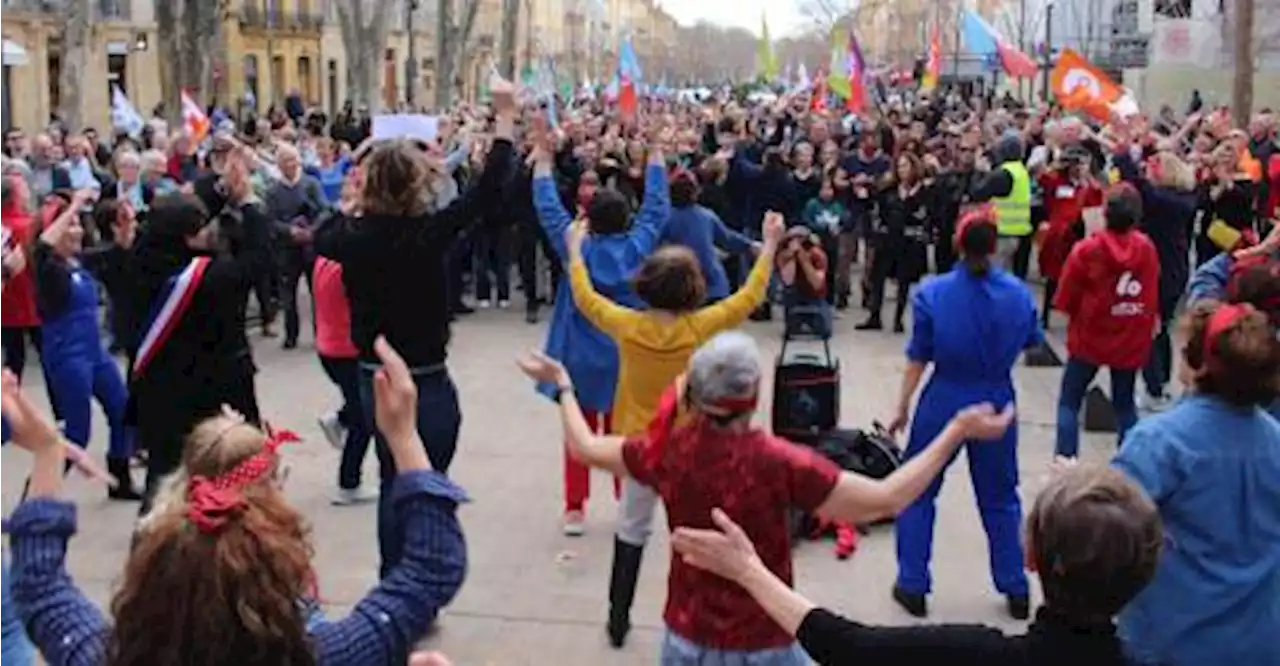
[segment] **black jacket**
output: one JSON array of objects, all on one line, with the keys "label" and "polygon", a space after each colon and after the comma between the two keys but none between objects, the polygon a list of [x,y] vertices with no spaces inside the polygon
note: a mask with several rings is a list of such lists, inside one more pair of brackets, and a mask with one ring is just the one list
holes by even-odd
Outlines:
[{"label": "black jacket", "polygon": [[317,231],[314,246],[318,254],[343,264],[344,284],[351,307],[352,339],[359,349],[361,361],[378,362],[372,346],[377,336],[384,335],[411,367],[420,368],[444,363],[450,338],[447,260],[457,236],[486,217],[488,210],[502,199],[502,188],[513,164],[512,143],[501,139],[494,142],[478,182],[443,210],[408,219],[400,216],[368,215],[356,218],[336,217]]},{"label": "black jacket", "polygon": [[872,627],[849,621],[818,607],[805,617],[797,633],[798,640],[810,657],[823,666],[847,665],[854,666],[909,665],[914,666],[1120,666],[1128,664],[1111,621],[1082,626],[1057,616],[1046,608],[1041,608],[1025,635],[1009,636],[995,628],[979,625],[926,625],[907,627]]}]

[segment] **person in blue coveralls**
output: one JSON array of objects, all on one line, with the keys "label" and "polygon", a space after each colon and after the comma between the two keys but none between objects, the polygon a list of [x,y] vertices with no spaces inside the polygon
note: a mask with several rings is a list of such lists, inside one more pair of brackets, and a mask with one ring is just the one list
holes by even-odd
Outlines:
[{"label": "person in blue coveralls", "polygon": [[[671,213],[665,160],[660,141],[652,141],[649,148],[643,201],[632,225],[627,200],[614,189],[599,189],[585,209],[590,234],[581,250],[595,289],[614,302],[637,310],[645,307],[633,291],[630,278],[659,244]],[[574,382],[577,397],[591,426],[608,433],[619,368],[617,347],[613,340],[590,323],[577,309],[567,280],[560,280],[545,349],[547,355],[563,363]],[[568,261],[564,234],[573,219],[562,203],[553,172],[555,148],[543,117],[534,121],[535,142],[533,184],[533,203],[538,218],[560,262]],[[565,451],[564,460],[565,515],[564,534],[577,537],[584,532],[584,506],[589,494],[589,469]],[[554,385],[538,385],[539,392],[551,398],[558,392]],[[639,566],[639,554],[634,559]]]},{"label": "person in blue coveralls", "polygon": [[[1020,279],[992,264],[998,237],[994,209],[984,208],[967,213],[957,225],[954,242],[963,259],[950,272],[928,280],[912,298],[912,334],[905,351],[909,362],[903,378],[897,415],[890,425],[891,434],[900,431],[908,422],[909,405],[928,364],[935,368],[918,399],[905,453],[907,459],[922,451],[958,411],[971,403],[990,402],[998,407],[1016,402],[1011,370],[1024,350],[1042,343],[1043,335],[1033,297]],[[965,447],[981,519],[988,538],[991,570],[996,589],[1006,597],[1010,614],[1021,621],[1029,616],[1029,591],[1020,539],[1021,502],[1018,495],[1017,428],[1016,421],[999,442]],[[926,617],[936,498],[944,476],[939,475],[925,492],[897,517],[896,529],[898,576],[891,595],[913,617]]]},{"label": "person in blue coveralls", "polygon": [[90,441],[92,399],[96,398],[102,407],[110,428],[107,468],[120,482],[108,491],[110,499],[139,500],[142,496],[133,488],[128,459],[133,450],[132,431],[124,425],[128,393],[120,371],[104,345],[99,326],[99,284],[92,273],[117,273],[136,232],[135,220],[129,215],[123,225],[115,228],[114,243],[86,251],[82,248],[84,231],[77,211],[94,196],[87,190],[82,190],[56,208],[51,210],[34,252],[37,282],[37,304],[42,320],[43,344],[41,358],[46,379],[52,387],[58,413],[65,421],[65,437],[84,449]]}]

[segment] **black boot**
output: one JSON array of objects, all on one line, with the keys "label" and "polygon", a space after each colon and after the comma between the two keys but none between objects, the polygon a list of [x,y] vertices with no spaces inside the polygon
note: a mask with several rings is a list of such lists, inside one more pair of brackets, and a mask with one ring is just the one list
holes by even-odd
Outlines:
[{"label": "black boot", "polygon": [[130,462],[128,458],[107,458],[107,471],[117,479],[117,485],[108,489],[108,495],[110,499],[124,501],[138,501],[142,499],[142,495],[135,489],[130,468]]},{"label": "black boot", "polygon": [[878,331],[883,329],[883,325],[879,315],[874,313],[865,321],[855,326],[855,330],[864,331],[874,330]]},{"label": "black boot", "polygon": [[638,575],[643,553],[643,546],[635,546],[615,538],[615,548],[609,592],[610,609],[607,630],[611,645],[616,648],[622,647],[631,627],[629,613],[634,599]]},{"label": "black boot", "polygon": [[927,602],[926,595],[908,592],[895,585],[892,592],[892,596],[895,602],[909,614],[914,617],[921,618],[927,617]]}]

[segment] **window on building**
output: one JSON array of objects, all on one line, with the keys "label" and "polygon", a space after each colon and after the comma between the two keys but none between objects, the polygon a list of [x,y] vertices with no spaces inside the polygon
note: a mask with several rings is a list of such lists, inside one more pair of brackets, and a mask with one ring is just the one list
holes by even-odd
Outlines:
[{"label": "window on building", "polygon": [[271,79],[272,103],[284,100],[285,91],[284,87],[285,73],[285,66],[283,56],[276,55],[272,57],[271,68]]},{"label": "window on building", "polygon": [[383,99],[384,105],[388,108],[395,108],[399,99],[397,79],[397,62],[395,49],[387,48],[384,54],[384,78]]},{"label": "window on building", "polygon": [[55,45],[50,43],[47,62],[49,97],[49,108],[55,111],[60,108],[61,99],[59,82],[61,74],[61,63],[60,52],[55,49]]},{"label": "window on building", "polygon": [[245,93],[252,98],[249,101],[255,112],[259,109],[260,100],[259,69],[257,57],[254,55],[246,55],[243,59],[243,66],[245,81]]},{"label": "window on building", "polygon": [[107,99],[111,99],[111,91],[113,86],[118,86],[127,96],[129,90],[127,82],[127,56],[119,54],[110,54],[107,58],[107,69],[108,95]]},{"label": "window on building", "polygon": [[310,104],[314,99],[314,91],[311,68],[311,59],[307,56],[300,56],[297,61],[297,78],[299,91],[304,99],[305,103]]},{"label": "window on building", "polygon": [[332,118],[336,117],[338,108],[338,99],[339,95],[338,86],[338,65],[336,60],[330,59],[327,64],[328,108],[328,115]]}]

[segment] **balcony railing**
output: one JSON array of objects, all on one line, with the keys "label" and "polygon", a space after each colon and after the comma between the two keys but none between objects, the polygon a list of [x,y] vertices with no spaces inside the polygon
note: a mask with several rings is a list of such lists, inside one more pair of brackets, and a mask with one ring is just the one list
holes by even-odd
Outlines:
[{"label": "balcony railing", "polygon": [[128,0],[97,0],[94,6],[97,15],[95,18],[102,20],[107,20],[126,21],[131,19],[131,2]]},{"label": "balcony railing", "polygon": [[319,32],[323,29],[325,22],[325,17],[323,13],[319,11],[302,9],[297,9],[291,14],[289,24],[291,29],[297,30],[303,32]]},{"label": "balcony railing", "polygon": [[266,16],[262,6],[258,2],[247,1],[242,6],[240,12],[240,23],[242,27],[262,28],[266,27]]}]

